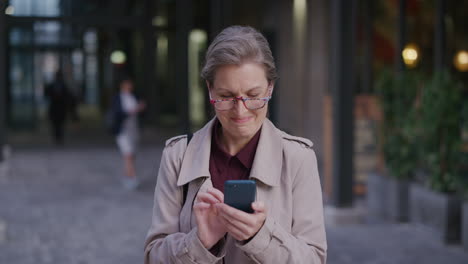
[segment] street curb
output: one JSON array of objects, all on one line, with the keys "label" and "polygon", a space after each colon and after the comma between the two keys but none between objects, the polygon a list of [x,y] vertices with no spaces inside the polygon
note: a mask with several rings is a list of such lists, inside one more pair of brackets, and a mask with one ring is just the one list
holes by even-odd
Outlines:
[{"label": "street curb", "polygon": [[9,172],[8,167],[8,166],[5,161],[1,162],[0,163],[0,183],[1,183],[7,178],[8,170]]},{"label": "street curb", "polygon": [[331,206],[324,206],[324,216],[325,222],[328,227],[347,225],[356,225],[365,223],[367,213],[366,209],[361,206],[356,206],[349,208],[339,208]]},{"label": "street curb", "polygon": [[[0,163],[0,183],[2,183],[7,178],[9,171],[9,159],[11,155],[11,150],[9,146],[5,145],[2,149],[0,149],[3,153],[4,160]],[[0,244],[3,244],[6,240],[6,233],[7,225],[5,221],[0,218]]]},{"label": "street curb", "polygon": [[0,244],[4,243],[6,240],[6,232],[7,226],[6,222],[0,219]]},{"label": "street curb", "polygon": [[6,145],[2,148],[4,149],[0,149],[3,153],[4,160],[0,162],[0,183],[7,178],[7,177],[9,173],[9,160],[11,156],[11,150],[9,146],[7,145]]}]

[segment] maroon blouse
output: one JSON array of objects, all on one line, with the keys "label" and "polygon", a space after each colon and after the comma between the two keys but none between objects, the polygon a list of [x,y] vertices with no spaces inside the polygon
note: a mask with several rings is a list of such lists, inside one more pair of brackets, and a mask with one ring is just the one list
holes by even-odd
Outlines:
[{"label": "maroon blouse", "polygon": [[216,119],[214,126],[212,135],[211,148],[209,167],[212,182],[214,187],[224,193],[224,182],[227,180],[238,180],[249,179],[250,172],[253,162],[260,136],[261,128],[247,144],[244,148],[239,151],[236,155],[232,156],[223,149],[219,136],[222,128],[220,122]]}]

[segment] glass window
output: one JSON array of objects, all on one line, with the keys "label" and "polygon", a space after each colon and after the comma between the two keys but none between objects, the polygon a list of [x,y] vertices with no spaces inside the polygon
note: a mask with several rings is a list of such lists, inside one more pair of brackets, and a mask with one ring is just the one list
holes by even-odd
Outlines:
[{"label": "glass window", "polygon": [[61,24],[58,22],[51,21],[47,22],[35,22],[34,25],[34,34],[35,44],[57,44],[61,42],[63,42],[63,37],[61,33]]},{"label": "glass window", "polygon": [[9,41],[11,45],[23,45],[32,44],[32,35],[33,37],[32,30],[31,30],[27,28],[12,28],[10,31],[9,37]]},{"label": "glass window", "polygon": [[12,15],[15,16],[59,16],[61,12],[60,11],[60,0],[39,0],[41,1],[33,0],[10,0],[10,7],[12,7]]}]

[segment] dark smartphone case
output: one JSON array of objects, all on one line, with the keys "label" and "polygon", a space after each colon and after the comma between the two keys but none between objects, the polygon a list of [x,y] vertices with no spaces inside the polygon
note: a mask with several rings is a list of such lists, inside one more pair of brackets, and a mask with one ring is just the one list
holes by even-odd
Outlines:
[{"label": "dark smartphone case", "polygon": [[256,185],[255,181],[251,180],[229,180],[225,181],[224,188],[224,202],[229,205],[233,207],[248,213],[252,213],[254,212],[251,205],[255,200],[256,196]]}]

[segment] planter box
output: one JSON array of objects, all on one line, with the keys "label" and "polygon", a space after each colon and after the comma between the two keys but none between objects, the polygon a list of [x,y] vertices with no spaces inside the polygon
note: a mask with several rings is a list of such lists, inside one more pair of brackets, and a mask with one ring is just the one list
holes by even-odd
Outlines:
[{"label": "planter box", "polygon": [[388,182],[386,194],[387,194],[387,217],[390,221],[397,222],[407,222],[409,219],[409,182],[406,180],[400,180],[393,178],[388,177]]},{"label": "planter box", "polygon": [[378,173],[369,173],[367,180],[367,192],[366,196],[368,212],[368,219],[370,222],[381,221],[387,219],[387,214],[386,210],[387,206],[386,192],[387,192],[386,186],[388,185],[388,178]]},{"label": "planter box", "polygon": [[462,218],[461,237],[462,243],[465,249],[468,250],[468,201],[467,201],[463,203],[462,210]]},{"label": "planter box", "polygon": [[430,230],[445,243],[456,243],[460,241],[461,225],[461,202],[459,198],[453,195],[446,194],[435,192],[417,184],[412,184],[410,188],[410,218],[411,222],[425,226]]},{"label": "planter box", "polygon": [[368,207],[369,221],[374,221],[383,220],[395,222],[404,222],[408,221],[409,185],[408,181],[404,180],[400,180],[375,173],[369,174],[367,185],[367,203]]}]

